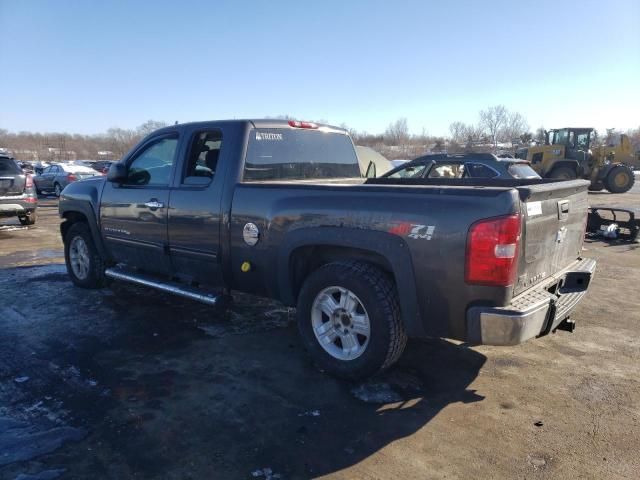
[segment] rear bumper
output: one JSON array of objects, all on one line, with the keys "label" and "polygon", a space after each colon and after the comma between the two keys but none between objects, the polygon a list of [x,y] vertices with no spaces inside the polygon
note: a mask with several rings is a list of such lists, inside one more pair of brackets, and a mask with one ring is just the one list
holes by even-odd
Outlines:
[{"label": "rear bumper", "polygon": [[[25,195],[17,196],[0,197],[0,217],[7,217],[23,215],[35,210],[37,207],[37,199],[35,196]],[[34,204],[26,199],[33,199]]]},{"label": "rear bumper", "polygon": [[547,334],[557,328],[560,323],[568,318],[577,304],[586,293],[596,266],[595,259],[581,259],[540,284],[514,298],[508,307],[472,307],[467,310],[467,342],[476,344],[499,345],[516,345],[529,339]]}]

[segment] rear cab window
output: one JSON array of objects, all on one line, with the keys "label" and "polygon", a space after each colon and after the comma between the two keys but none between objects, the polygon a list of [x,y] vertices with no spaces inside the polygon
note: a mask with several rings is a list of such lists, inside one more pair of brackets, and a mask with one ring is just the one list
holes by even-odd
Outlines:
[{"label": "rear cab window", "polygon": [[360,178],[361,174],[355,149],[349,135],[317,129],[258,128],[251,131],[247,148],[243,178],[243,182],[314,180]]}]

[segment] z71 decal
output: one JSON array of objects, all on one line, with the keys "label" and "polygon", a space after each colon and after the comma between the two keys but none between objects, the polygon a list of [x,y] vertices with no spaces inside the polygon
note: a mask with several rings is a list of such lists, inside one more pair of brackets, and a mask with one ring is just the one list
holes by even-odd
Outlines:
[{"label": "z71 decal", "polygon": [[407,222],[394,225],[394,226],[389,229],[389,233],[395,234],[401,236],[407,236],[408,238],[426,240],[431,240],[436,227],[433,225],[412,224]]}]

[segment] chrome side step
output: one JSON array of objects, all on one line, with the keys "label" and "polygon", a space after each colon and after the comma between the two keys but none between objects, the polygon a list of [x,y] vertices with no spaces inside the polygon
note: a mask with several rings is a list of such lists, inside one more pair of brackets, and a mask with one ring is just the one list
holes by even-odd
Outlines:
[{"label": "chrome side step", "polygon": [[105,270],[105,275],[110,278],[138,284],[194,300],[203,303],[214,306],[222,303],[223,295],[210,293],[206,293],[199,289],[183,285],[175,282],[167,281],[161,281],[151,275],[145,274],[132,270],[116,266]]}]

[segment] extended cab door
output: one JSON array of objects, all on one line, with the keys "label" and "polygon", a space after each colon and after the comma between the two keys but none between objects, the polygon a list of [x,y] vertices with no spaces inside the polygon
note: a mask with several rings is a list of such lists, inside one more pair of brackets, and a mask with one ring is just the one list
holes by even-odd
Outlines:
[{"label": "extended cab door", "polygon": [[106,182],[102,195],[100,214],[102,235],[113,258],[117,261],[155,273],[171,274],[171,265],[168,249],[167,217],[170,186],[173,174],[178,144],[178,132],[162,134],[151,138],[137,149],[126,161],[128,172],[126,180],[121,183]]},{"label": "extended cab door", "polygon": [[188,142],[182,154],[184,160],[177,171],[173,189],[170,194],[168,219],[169,245],[174,274],[182,279],[213,286],[223,285],[220,258],[221,201],[224,179],[219,166],[224,144],[222,130],[214,128],[207,129],[193,129],[183,132]]}]

